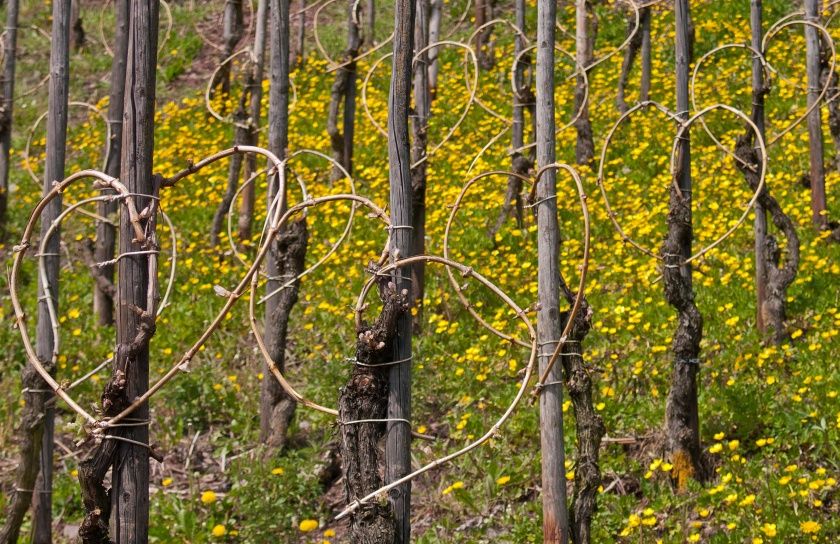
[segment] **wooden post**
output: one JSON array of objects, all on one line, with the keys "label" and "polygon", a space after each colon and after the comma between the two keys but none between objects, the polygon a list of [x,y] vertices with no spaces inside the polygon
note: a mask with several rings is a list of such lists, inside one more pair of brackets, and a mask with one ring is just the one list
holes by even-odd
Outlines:
[{"label": "wooden post", "polygon": [[[666,406],[666,432],[668,447],[674,468],[673,472],[679,491],[685,490],[689,477],[704,478],[704,473],[700,446],[697,395],[697,376],[699,369],[699,354],[702,335],[702,317],[695,305],[691,265],[684,262],[690,257],[693,236],[692,219],[692,189],[689,132],[681,133],[677,149],[675,178],[670,194],[667,238],[663,245],[663,280],[666,298],[678,312],[678,324],[672,341],[673,365],[671,384]],[[682,119],[687,119],[690,106],[688,93],[690,45],[688,0],[676,0],[676,82],[677,112]]]},{"label": "wooden post", "polygon": [[[514,57],[520,59],[518,64],[514,68],[514,78],[515,92],[513,98],[513,109],[511,133],[511,149],[520,150],[525,144],[525,109],[530,110],[532,121],[534,117],[534,97],[530,84],[526,84],[525,77],[526,70],[531,64],[530,54],[520,55],[526,45],[523,36],[525,32],[525,0],[515,0],[515,23],[518,31],[515,36],[515,48]],[[519,151],[514,151],[511,155],[511,170],[513,174],[508,177],[505,198],[494,225],[489,232],[490,237],[494,238],[501,229],[508,217],[514,212],[518,229],[524,228],[524,213],[523,200],[521,195],[523,183],[522,175],[527,177],[533,165],[533,150],[526,155]]]},{"label": "wooden post", "polygon": [[[413,246],[412,217],[412,189],[408,118],[412,76],[413,40],[415,17],[415,0],[395,0],[395,27],[392,68],[388,108],[388,140],[391,225],[391,260],[410,257]],[[394,341],[393,361],[407,361],[402,364],[390,365],[387,418],[393,420],[401,419],[411,421],[411,348],[412,320],[409,313],[403,313],[396,321],[397,335]],[[410,425],[400,421],[389,421],[387,424],[385,482],[390,483],[410,473]],[[411,483],[407,482],[392,490],[389,495],[396,523],[395,543],[408,544],[410,540],[410,513]],[[399,293],[404,289],[412,293],[409,270],[397,269],[393,281]]]},{"label": "wooden post", "polygon": [[[43,192],[44,196],[51,191],[54,183],[64,179],[68,105],[69,69],[70,0],[58,0],[53,2],[50,62],[49,110],[47,121],[46,159]],[[39,486],[34,497],[33,541],[39,544],[52,542],[52,485],[54,438],[54,402],[45,402],[43,441],[41,451]],[[46,274],[46,286],[39,280],[38,297],[39,295],[36,351],[41,361],[50,361],[54,366],[56,355],[52,325],[47,303],[43,298],[48,288],[57,316],[60,260],[60,233],[56,231],[45,246],[44,266]],[[54,199],[43,212],[41,223],[41,236],[45,235],[52,222],[62,211],[61,199]],[[53,396],[48,393],[43,393],[48,398]]]},{"label": "wooden post", "polygon": [[[412,255],[425,255],[426,203],[427,173],[428,165],[425,159],[427,151],[427,134],[431,103],[429,84],[429,50],[419,54],[414,64],[414,115],[412,119],[413,139],[411,145],[411,164],[421,162],[411,170],[412,201],[412,228],[413,244]],[[430,7],[429,0],[416,0],[416,12],[414,32],[414,51],[422,51],[429,44],[429,23]],[[412,303],[418,308],[414,317],[414,330],[420,332],[423,316],[423,301],[425,290],[425,263],[419,262],[412,269]]]},{"label": "wooden post", "polygon": [[[566,501],[565,464],[562,405],[563,398],[561,365],[555,365],[548,379],[551,384],[542,391],[539,398],[540,412],[543,520],[544,542],[548,544],[566,544],[568,540],[568,521]],[[550,170],[541,177],[536,188],[538,235],[538,294],[539,306],[537,317],[538,362],[541,374],[555,349],[561,333],[561,318],[559,308],[559,239],[556,198],[556,171]],[[539,168],[555,162],[554,47],[555,43],[556,2],[552,0],[538,0],[537,11],[536,106],[536,160]]]},{"label": "wooden post", "polygon": [[[587,164],[594,158],[594,146],[592,129],[590,120],[586,84],[583,74],[578,74],[576,78],[575,98],[574,102],[575,112],[579,112],[575,125],[577,131],[576,150],[576,160],[578,164]],[[591,62],[595,37],[590,32],[588,11],[590,8],[588,0],[576,0],[576,44],[575,57],[578,70],[584,70]]]},{"label": "wooden post", "polygon": [[[282,160],[287,156],[289,111],[289,0],[271,0],[269,12],[271,27],[269,36],[271,50],[268,125],[268,149]],[[267,454],[282,449],[286,442],[288,427],[294,414],[296,403],[272,377],[265,364],[263,370],[265,378],[261,381],[260,416],[261,441],[268,446]],[[290,278],[299,275],[303,270],[308,237],[305,216],[285,226],[273,243],[267,258],[267,274],[273,278]],[[265,316],[265,342],[270,356],[281,371],[285,369],[285,352],[289,317],[298,297],[299,281],[295,281],[288,287],[266,301]],[[268,206],[273,202],[279,191],[278,176],[271,175],[268,194]],[[273,279],[267,282],[266,288],[268,293],[273,292],[283,284],[285,280]],[[286,192],[279,195],[281,209],[286,209]]]},{"label": "wooden post", "polygon": [[368,41],[373,48],[377,43],[375,36],[376,16],[376,5],[375,0],[367,0],[365,9],[367,17],[368,29]]},{"label": "wooden post", "polygon": [[[443,5],[443,0],[430,0],[429,28],[428,43],[436,43],[440,38],[440,31],[442,19]],[[430,97],[434,98],[436,92],[439,67],[438,59],[439,51],[439,47],[431,47],[428,52],[429,62],[428,70],[429,90]]]},{"label": "wooden post", "polygon": [[[120,174],[122,139],[122,121],[125,91],[126,69],[126,58],[128,46],[129,15],[130,11],[129,0],[117,0],[114,5],[116,24],[110,85],[108,119],[111,129],[111,138],[106,159],[105,173],[118,178]],[[94,262],[103,262],[113,260],[116,235],[115,225],[105,221],[97,221]],[[113,324],[113,293],[96,283],[94,290],[94,308],[99,325],[105,326]],[[117,202],[98,202],[98,214],[109,219],[114,217],[117,211]],[[114,275],[113,264],[99,268],[99,273],[112,284]]]},{"label": "wooden post", "polygon": [[[250,88],[249,96],[250,100],[250,111],[248,123],[248,139],[249,145],[258,146],[259,138],[263,91],[262,84],[264,78],[265,46],[268,22],[268,0],[259,0],[257,8],[254,43],[253,48],[255,61],[247,82]],[[240,240],[247,240],[251,239],[255,197],[255,184],[251,183],[242,193],[242,199],[238,221],[238,232]],[[245,158],[245,174],[242,179],[248,179],[256,172],[256,157],[249,155]]]},{"label": "wooden post", "polygon": [[[223,39],[222,60],[226,60],[234,53],[236,46],[242,37],[244,29],[243,12],[243,0],[225,0],[224,4],[223,21]],[[218,85],[221,85],[222,97],[228,98],[230,87],[231,64],[229,61],[217,71],[214,80],[211,85],[214,93]]]},{"label": "wooden post", "polygon": [[[760,333],[764,334],[766,326],[762,309],[766,298],[767,271],[765,265],[764,250],[767,234],[767,214],[760,201],[756,201],[754,208],[755,215],[754,224],[754,241],[756,297],[756,326]],[[764,101],[765,91],[763,66],[760,58],[756,56],[753,60],[752,67],[752,94],[753,98],[752,119],[758,128],[763,139],[765,122],[764,115]],[[751,45],[754,49],[762,53],[762,0],[750,0]]]},{"label": "wooden post", "polygon": [[[825,183],[824,152],[823,134],[821,120],[822,107],[816,107],[809,114],[807,120],[809,140],[810,175],[812,220],[816,228],[820,230],[827,228],[828,224]],[[820,90],[822,86],[820,79],[820,35],[817,29],[809,25],[805,25],[807,85],[808,85],[807,104],[809,108],[819,99]],[[816,23],[820,23],[820,0],[804,0],[805,19]]]},{"label": "wooden post", "polygon": [[[155,93],[157,61],[159,1],[155,0],[132,0],[131,4],[125,85],[126,95],[123,118],[123,151],[121,155],[120,179],[134,195],[138,210],[148,209],[151,213],[146,221],[147,241],[143,244],[135,238],[126,207],[121,206],[119,248],[121,254],[155,250],[154,224],[157,210],[156,199],[158,190],[153,174]],[[156,297],[156,256],[145,253],[120,259],[118,267],[117,306],[117,345],[115,370],[124,374],[126,383],[125,397],[130,400],[146,393],[149,382],[149,341],[154,329]],[[149,447],[120,441],[115,453],[111,493],[114,539],[121,544],[143,544],[148,542],[149,488]],[[141,424],[119,430],[122,436],[142,444],[149,444],[149,427]],[[147,401],[132,413],[130,421],[145,423],[150,418]]]},{"label": "wooden post", "polygon": [[19,0],[9,0],[6,12],[6,27],[4,47],[5,54],[2,78],[2,102],[0,112],[0,241],[4,241],[6,234],[10,162],[9,159],[11,147],[11,136],[13,121],[14,90],[17,49],[17,32]]},{"label": "wooden post", "polygon": [[[328,112],[327,131],[331,141],[333,159],[337,162],[348,172],[352,174],[352,162],[355,122],[357,70],[355,57],[358,55],[362,42],[360,29],[361,17],[360,3],[354,0],[349,0],[347,13],[348,27],[347,47],[344,54],[343,66],[337,69],[334,82],[331,88],[330,101]],[[340,167],[334,165],[330,178],[333,183],[345,176]],[[339,126],[339,109],[343,109],[343,116],[340,130]]]},{"label": "wooden post", "polygon": [[642,29],[641,27],[642,37],[641,53],[642,61],[642,73],[640,87],[640,101],[649,101],[649,97],[651,82],[652,59],[651,52],[651,11],[650,7],[644,7],[641,14],[642,20]]}]

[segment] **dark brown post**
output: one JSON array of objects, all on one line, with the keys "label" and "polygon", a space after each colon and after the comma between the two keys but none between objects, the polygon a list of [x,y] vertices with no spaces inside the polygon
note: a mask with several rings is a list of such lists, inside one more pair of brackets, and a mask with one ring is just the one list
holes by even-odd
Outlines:
[{"label": "dark brown post", "polygon": [[[766,298],[766,289],[767,273],[765,265],[764,250],[767,234],[767,214],[761,202],[755,202],[754,238],[756,297],[756,325],[760,333],[764,334],[766,326],[762,309]],[[765,119],[764,112],[765,83],[764,76],[764,68],[759,57],[754,57],[752,65],[752,94],[753,98],[752,119],[764,138]],[[756,50],[762,52],[762,0],[750,0],[751,45]]]},{"label": "dark brown post", "polygon": [[[395,0],[395,28],[392,69],[389,97],[388,139],[391,223],[391,259],[410,257],[413,247],[412,212],[412,181],[410,167],[411,162],[408,119],[412,78],[413,38],[415,23],[415,0]],[[411,421],[411,348],[412,318],[407,312],[400,315],[396,322],[396,336],[392,353],[393,361],[407,361],[403,364],[390,365],[389,379],[387,419]],[[387,424],[385,482],[390,483],[410,473],[410,426],[401,421],[389,421]],[[408,544],[410,540],[410,515],[411,483],[407,482],[391,491],[388,497],[393,508],[396,525],[395,543]],[[393,280],[398,292],[404,290],[413,293],[409,271],[397,269]]]},{"label": "dark brown post", "polygon": [[[413,243],[412,256],[425,254],[427,163],[425,159],[427,151],[427,133],[431,104],[428,67],[429,61],[429,53],[427,49],[418,55],[414,63],[414,115],[412,119],[413,138],[411,145],[411,162],[418,165],[413,167],[411,173],[412,199],[412,227]],[[429,23],[430,7],[429,0],[416,0],[416,10],[414,34],[415,51],[422,51],[429,44]],[[412,268],[413,288],[412,292],[413,302],[418,310],[414,318],[415,331],[420,331],[423,316],[422,312],[425,289],[425,263],[418,263]]]},{"label": "dark brown post", "polygon": [[[347,13],[348,27],[347,48],[342,62],[344,65],[337,69],[335,79],[332,87],[328,115],[327,131],[330,137],[334,159],[352,174],[352,160],[355,123],[356,95],[356,85],[357,75],[355,58],[358,54],[362,44],[361,33],[361,10],[359,2],[353,0],[349,0]],[[341,179],[344,175],[340,168],[334,166],[331,176],[332,182]],[[339,129],[339,109],[343,109],[342,129]]]},{"label": "dark brown post", "polygon": [[[270,45],[271,49],[268,133],[268,149],[280,159],[286,158],[288,144],[289,98],[289,0],[270,0]],[[295,412],[295,402],[271,376],[268,367],[264,366],[265,379],[261,381],[260,414],[261,441],[268,446],[268,454],[283,448],[286,442],[288,427]],[[272,279],[267,282],[267,293],[273,292],[291,278],[300,274],[303,269],[307,240],[306,220],[302,217],[283,229],[271,247],[267,260],[267,273]],[[289,316],[298,296],[299,281],[295,281],[289,287],[267,300],[265,311],[265,342],[270,355],[279,369],[284,371],[286,342]],[[271,176],[268,197],[268,205],[273,202],[279,191],[277,176]],[[279,195],[281,209],[286,207],[286,193]]]},{"label": "dark brown post", "polygon": [[[148,253],[156,250],[154,232],[158,188],[153,174],[155,93],[157,61],[159,6],[158,0],[131,0],[131,6],[125,84],[126,96],[123,118],[123,151],[121,155],[120,179],[135,196],[136,208],[151,210],[146,224],[147,240],[142,242],[135,238],[126,207],[121,207],[119,253],[139,252],[135,255],[119,259],[117,295],[117,345],[115,370],[124,374],[126,383],[125,396],[130,401],[145,393],[149,384],[149,341],[154,330],[156,298],[155,279],[150,272],[155,270],[156,255]],[[114,457],[111,498],[112,503],[114,540],[122,544],[145,544],[148,540],[149,506],[149,448],[119,440]],[[142,444],[149,444],[149,426],[142,424],[123,428],[119,433],[124,437]],[[128,420],[139,423],[148,422],[149,410],[147,401],[133,412]]]},{"label": "dark brown post", "polygon": [[[702,335],[702,317],[696,306],[692,280],[692,266],[684,262],[690,257],[693,236],[692,219],[692,189],[689,132],[681,132],[677,152],[675,179],[671,187],[667,237],[663,245],[663,276],[666,300],[678,311],[678,325],[672,341],[673,365],[671,384],[666,406],[666,427],[667,447],[674,467],[673,472],[679,489],[684,491],[689,478],[703,478],[699,431],[699,422],[697,398],[697,376],[699,369],[699,354]],[[690,106],[688,89],[689,73],[689,0],[677,0],[675,4],[676,22],[676,41],[675,45],[677,110],[681,118],[687,119]]]},{"label": "dark brown post", "polygon": [[[122,136],[123,129],[122,124],[126,75],[126,58],[128,46],[129,15],[130,11],[129,0],[117,0],[114,5],[116,24],[110,86],[108,119],[111,129],[111,138],[106,159],[105,173],[114,177],[119,177],[121,160]],[[105,262],[113,259],[116,234],[115,226],[110,222],[98,221],[94,257],[94,262]],[[99,324],[104,326],[113,324],[113,312],[114,306],[113,293],[96,282],[94,289],[94,308]],[[105,202],[98,203],[98,215],[113,220],[117,210],[117,202]],[[98,273],[113,284],[114,270],[113,264],[100,268]]]},{"label": "dark brown post", "polygon": [[[257,146],[259,142],[260,123],[263,97],[262,82],[264,78],[265,46],[268,22],[268,0],[258,0],[255,35],[253,48],[254,60],[251,72],[246,80],[246,84],[249,88],[249,95],[248,141],[249,145]],[[251,239],[255,197],[255,184],[251,183],[242,193],[242,201],[238,221],[238,232],[240,241]],[[245,160],[245,172],[243,179],[248,180],[256,172],[256,156],[248,155]]]},{"label": "dark brown post", "polygon": [[[50,63],[51,71],[49,94],[49,111],[47,119],[47,154],[43,190],[43,195],[52,190],[53,184],[64,178],[68,107],[69,71],[70,0],[57,0],[53,4]],[[33,498],[34,513],[33,522],[33,541],[39,544],[52,542],[52,487],[54,436],[54,402],[45,402],[43,443],[41,448],[39,485]],[[39,279],[39,295],[36,351],[40,360],[54,363],[56,339],[53,335],[51,320],[46,300],[42,300],[47,290]],[[49,294],[57,315],[58,301],[60,258],[60,234],[56,231],[45,246],[44,267]],[[61,199],[54,199],[43,212],[41,224],[41,236],[45,235],[53,220],[62,212]],[[45,393],[47,399],[53,394]]]},{"label": "dark brown post", "polygon": [[11,136],[13,121],[14,90],[17,49],[18,0],[9,0],[6,10],[6,27],[4,47],[5,54],[2,78],[2,102],[0,112],[0,241],[4,240],[6,235],[10,163],[9,158],[11,147]]}]

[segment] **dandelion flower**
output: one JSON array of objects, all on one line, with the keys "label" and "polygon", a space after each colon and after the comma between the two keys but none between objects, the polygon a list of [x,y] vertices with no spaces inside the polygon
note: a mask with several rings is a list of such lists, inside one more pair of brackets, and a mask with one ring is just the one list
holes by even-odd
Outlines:
[{"label": "dandelion flower", "polygon": [[216,493],[211,490],[207,490],[202,493],[200,498],[201,502],[208,505],[214,503],[217,499]]},{"label": "dandelion flower", "polygon": [[310,532],[318,528],[319,524],[317,520],[310,519],[306,519],[301,521],[299,525],[299,530],[302,532]]}]

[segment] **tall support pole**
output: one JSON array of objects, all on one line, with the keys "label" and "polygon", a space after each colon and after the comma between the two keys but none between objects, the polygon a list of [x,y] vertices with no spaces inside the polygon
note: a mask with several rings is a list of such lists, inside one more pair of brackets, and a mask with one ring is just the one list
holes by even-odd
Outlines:
[{"label": "tall support pole", "polygon": [[[697,391],[697,376],[699,369],[699,354],[702,335],[702,317],[696,306],[692,280],[692,266],[685,261],[690,257],[693,237],[692,216],[692,188],[689,132],[680,130],[674,179],[671,185],[667,236],[663,246],[663,280],[666,298],[678,313],[678,324],[672,340],[673,364],[671,384],[666,406],[666,436],[678,490],[685,490],[688,480],[693,477],[703,478],[703,471],[700,445]],[[677,112],[681,119],[688,119],[690,105],[688,88],[690,53],[689,0],[675,0],[676,38],[675,43]]]},{"label": "tall support pole", "polygon": [[[395,28],[392,67],[388,108],[388,141],[391,225],[391,260],[409,257],[413,248],[411,159],[409,145],[409,129],[408,118],[412,80],[412,62],[414,51],[415,0],[395,0]],[[389,371],[387,419],[392,420],[387,423],[385,482],[390,483],[410,473],[410,426],[401,420],[411,421],[411,347],[412,317],[407,311],[398,318],[396,324],[397,336],[394,341],[393,360],[407,362],[392,365]],[[407,482],[395,488],[389,495],[395,518],[396,528],[395,543],[408,544],[410,540],[410,515],[411,483]],[[403,289],[413,293],[409,270],[395,270],[393,281],[400,293]]]},{"label": "tall support pole", "polygon": [[[290,52],[289,33],[290,27],[289,0],[271,0],[269,8],[270,26],[270,60],[269,75],[270,79],[268,125],[268,149],[282,160],[287,157],[289,117],[289,62]],[[280,278],[287,277],[296,278],[303,270],[308,238],[306,218],[302,217],[284,226],[270,248],[267,258],[267,273],[271,279],[266,284],[267,293],[272,293],[281,286]],[[260,429],[261,441],[268,446],[267,453],[276,452],[285,446],[288,430],[296,408],[295,402],[270,375],[267,365],[263,366],[265,378],[261,383],[260,404]],[[296,279],[291,285],[266,301],[265,316],[265,343],[271,357],[279,370],[284,371],[289,317],[298,297],[300,281]],[[282,211],[286,208],[287,195],[284,187],[279,187],[279,176],[271,175],[267,201],[270,207],[277,197]]]},{"label": "tall support pole", "polygon": [[[764,256],[764,250],[767,233],[767,213],[760,201],[756,201],[754,209],[755,213],[754,226],[755,277],[756,287],[756,326],[762,334],[767,330],[762,309],[766,297],[767,275]],[[753,96],[752,119],[758,128],[763,139],[765,134],[764,103],[764,70],[760,57],[754,57],[752,65],[752,78]],[[751,45],[755,50],[762,51],[762,0],[751,0],[750,5]]]},{"label": "tall support pole", "polygon": [[[47,153],[43,189],[44,196],[51,191],[55,182],[61,181],[64,177],[67,125],[69,71],[70,0],[58,0],[53,3],[50,63],[49,110],[47,122]],[[33,541],[39,544],[51,543],[52,539],[52,496],[55,402],[45,402],[44,419],[44,429],[41,448],[39,485],[34,496]],[[56,339],[53,334],[52,321],[45,296],[50,296],[57,316],[60,260],[60,235],[56,231],[46,244],[44,260],[45,282],[39,276],[37,339],[36,351],[40,360],[55,363]],[[60,199],[54,199],[43,212],[41,224],[41,236],[45,235],[52,223],[61,212],[62,206]]]},{"label": "tall support pole", "polygon": [[[155,93],[157,61],[159,2],[155,0],[132,0],[131,5],[125,87],[126,97],[123,116],[123,150],[121,156],[120,179],[135,196],[137,208],[150,210],[146,226],[146,241],[137,240],[132,229],[127,209],[121,207],[119,247],[120,254],[135,252],[140,253],[119,260],[117,295],[117,334],[116,371],[125,374],[127,400],[137,398],[147,391],[149,383],[149,341],[154,330],[155,308],[158,295],[156,291],[156,270],[157,256],[148,252],[156,249],[154,236],[158,189],[153,174]],[[149,447],[120,441],[115,453],[111,492],[114,540],[122,544],[144,544],[148,542],[149,504]],[[147,401],[132,413],[131,419],[141,424],[124,428],[121,433],[126,439],[149,445],[149,427],[144,424],[149,418],[149,406]]]},{"label": "tall support pole", "polygon": [[[560,285],[558,227],[556,198],[556,172],[550,169],[541,177],[536,188],[538,235],[538,292],[539,306],[537,317],[538,362],[542,374],[555,349],[561,333],[561,317],[559,307]],[[547,381],[551,383],[539,396],[542,467],[543,535],[545,544],[565,544],[568,540],[568,519],[566,503],[565,464],[562,405],[563,398],[561,365],[555,365]],[[555,163],[555,140],[554,61],[556,6],[555,0],[539,0],[537,6],[536,110],[536,159],[538,168]]]},{"label": "tall support pole", "polygon": [[[415,61],[413,78],[414,94],[413,138],[411,146],[411,162],[418,165],[411,169],[412,185],[412,215],[413,255],[421,255],[425,253],[427,172],[428,164],[426,160],[428,135],[427,134],[431,103],[429,79],[429,51],[423,51]],[[414,41],[415,51],[422,51],[429,43],[429,27],[430,5],[429,0],[416,0],[415,33]],[[417,308],[414,318],[414,330],[420,331],[423,317],[423,302],[425,291],[425,264],[421,262],[416,264],[412,271],[413,301]]]},{"label": "tall support pole", "polygon": [[[114,177],[119,177],[121,162],[122,136],[122,120],[124,105],[130,5],[129,0],[119,0],[114,3],[116,25],[110,86],[108,120],[111,127],[111,138],[106,159],[105,173]],[[94,258],[95,262],[105,262],[113,259],[116,239],[116,230],[114,225],[106,221],[98,221],[97,225]],[[113,294],[97,284],[94,289],[94,308],[99,325],[111,325],[113,321]],[[100,216],[109,218],[117,212],[117,202],[98,202],[98,212]],[[100,272],[109,282],[113,282],[114,265],[101,267]]]},{"label": "tall support pole", "polygon": [[2,85],[2,103],[0,103],[0,242],[4,239],[6,234],[10,164],[11,136],[13,121],[14,90],[17,47],[17,30],[19,6],[19,0],[9,0],[6,10],[6,29],[3,46],[5,54],[1,85]]},{"label": "tall support pole", "polygon": [[[828,227],[825,181],[824,154],[824,146],[821,117],[822,107],[816,107],[809,114],[807,120],[809,139],[810,176],[812,220],[815,226],[821,230]],[[810,108],[818,101],[821,87],[820,76],[821,69],[820,60],[820,38],[819,31],[811,25],[805,25],[806,51],[806,64],[808,91],[807,96],[807,106]],[[820,22],[820,0],[804,0],[805,19],[816,23]]]}]

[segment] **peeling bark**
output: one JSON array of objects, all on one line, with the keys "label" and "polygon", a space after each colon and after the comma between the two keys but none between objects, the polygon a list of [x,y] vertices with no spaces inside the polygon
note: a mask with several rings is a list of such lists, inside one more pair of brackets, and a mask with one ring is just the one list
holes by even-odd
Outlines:
[{"label": "peeling bark", "polygon": [[[779,345],[788,338],[785,329],[787,289],[795,279],[798,269],[800,257],[800,244],[794,223],[784,212],[776,199],[772,197],[766,185],[759,194],[759,200],[762,206],[770,215],[774,225],[786,238],[786,257],[784,263],[780,263],[781,252],[776,238],[769,235],[764,239],[761,256],[764,261],[764,270],[766,275],[765,294],[760,310],[764,322],[771,329],[773,342]],[[754,167],[753,171],[737,161],[738,168],[742,171],[749,186],[754,191],[758,188],[760,167],[759,156],[753,145],[753,135],[751,131],[738,139],[735,150],[736,156]]]},{"label": "peeling bark", "polygon": [[[397,320],[408,312],[409,304],[408,292],[397,293],[395,285],[390,281],[382,293],[383,309],[373,326],[364,325],[357,331],[356,362],[347,385],[341,389],[339,400],[339,412],[341,435],[341,456],[344,472],[345,491],[348,504],[363,497],[381,487],[384,482],[380,472],[385,462],[380,443],[385,433],[386,424],[382,421],[359,423],[353,423],[362,420],[380,420],[385,419],[388,401],[388,375],[397,332]],[[361,544],[390,544],[395,542],[396,528],[392,504],[385,502],[372,502],[361,506],[351,514],[349,541]]]},{"label": "peeling bark", "polygon": [[[591,540],[591,525],[596,509],[598,489],[601,484],[601,473],[599,465],[599,453],[601,440],[605,433],[605,427],[601,417],[594,408],[592,397],[592,381],[584,360],[582,343],[591,328],[592,309],[584,298],[568,338],[569,342],[564,345],[561,354],[565,382],[573,406],[576,425],[576,440],[574,490],[569,513],[570,526],[572,541],[576,544],[589,544]],[[567,287],[562,284],[570,305],[576,296],[569,292]],[[564,315],[563,320],[565,325],[569,315]]]},{"label": "peeling bark", "polygon": [[[269,451],[278,451],[284,447],[288,430],[297,404],[282,388],[279,383],[266,374],[266,379],[262,379],[263,399],[268,399],[260,412],[261,441],[269,447]],[[295,277],[303,272],[308,240],[306,218],[300,218],[281,230],[267,257],[273,276],[284,278],[283,283],[289,278]],[[280,371],[285,371],[285,351],[287,342],[289,318],[292,310],[298,299],[300,281],[299,279],[270,299],[273,307],[271,314],[267,314],[266,329],[273,331],[266,345],[269,353]]]}]

